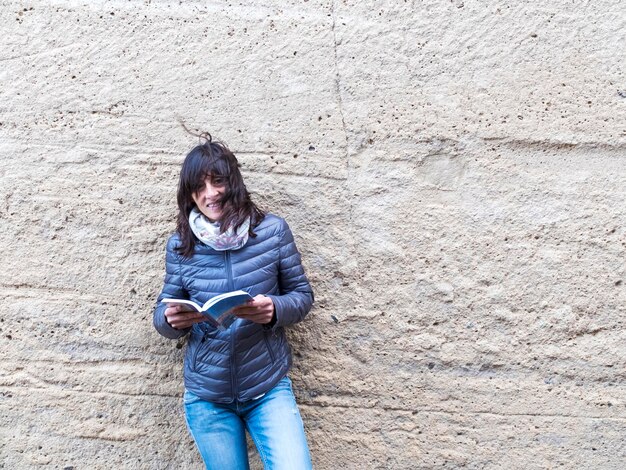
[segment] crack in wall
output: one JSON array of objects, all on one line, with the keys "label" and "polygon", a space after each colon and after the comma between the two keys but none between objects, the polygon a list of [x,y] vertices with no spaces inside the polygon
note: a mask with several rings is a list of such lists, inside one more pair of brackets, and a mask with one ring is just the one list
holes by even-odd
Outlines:
[{"label": "crack in wall", "polygon": [[403,412],[415,414],[424,413],[437,413],[455,415],[487,415],[505,417],[520,417],[543,418],[549,419],[554,418],[577,419],[591,419],[620,422],[626,422],[626,417],[606,417],[597,415],[549,413],[500,413],[492,411],[488,411],[474,410],[470,411],[466,410],[461,411],[426,408],[410,408],[379,406],[366,406],[354,404],[347,405],[337,404],[329,404],[310,402],[312,403],[298,403],[301,408],[311,407],[318,408],[329,408],[352,409],[371,410],[389,412]]},{"label": "crack in wall", "polygon": [[[341,92],[341,77],[339,72],[338,53],[338,44],[336,30],[336,0],[333,0],[332,7],[332,23],[333,45],[335,76],[335,91],[337,95],[338,107],[341,118],[344,137],[345,153],[347,177],[348,181],[350,178],[350,172],[351,168],[350,163],[350,154],[348,137],[344,113],[343,110],[343,102]],[[348,206],[348,221],[351,225],[353,218],[353,207],[351,199],[349,199]]]}]

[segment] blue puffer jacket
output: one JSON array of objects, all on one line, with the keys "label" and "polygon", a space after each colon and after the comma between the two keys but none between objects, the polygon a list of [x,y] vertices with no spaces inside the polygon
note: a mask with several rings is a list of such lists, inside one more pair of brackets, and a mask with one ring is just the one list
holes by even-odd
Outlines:
[{"label": "blue puffer jacket", "polygon": [[[301,258],[288,225],[282,218],[268,214],[254,230],[258,237],[250,237],[245,246],[239,250],[217,251],[202,243],[197,243],[192,258],[184,258],[174,250],[180,242],[177,234],[172,235],[166,245],[166,272],[163,290],[159,296],[153,318],[155,328],[164,337],[175,339],[190,333],[184,361],[184,382],[187,389],[205,400],[227,404],[233,400],[246,401],[265,393],[284,377],[291,365],[291,352],[282,327],[301,321],[309,311],[313,302],[313,293],[301,264]],[[171,328],[164,316],[166,305],[159,302],[164,298],[187,298],[201,305],[217,294],[240,289],[254,295],[263,294],[273,298],[276,314],[276,323],[270,328],[239,318],[225,331],[221,331],[204,322],[195,324],[190,328],[182,330]]]}]

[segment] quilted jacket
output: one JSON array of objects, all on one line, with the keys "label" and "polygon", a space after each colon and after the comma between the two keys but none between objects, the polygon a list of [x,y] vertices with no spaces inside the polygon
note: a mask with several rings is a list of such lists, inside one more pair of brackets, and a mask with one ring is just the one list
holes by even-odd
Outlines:
[{"label": "quilted jacket", "polygon": [[[291,351],[285,336],[284,327],[302,320],[310,310],[314,299],[312,290],[303,269],[300,256],[289,228],[284,219],[268,214],[254,230],[258,237],[250,237],[244,247],[238,250],[217,251],[202,243],[196,243],[195,251],[191,258],[183,257],[174,250],[181,243],[177,234],[171,235],[166,248],[166,271],[163,290],[159,296],[153,317],[154,326],[161,335],[173,339],[189,334],[184,363],[184,382],[187,389],[205,400],[222,403],[250,400],[266,392],[285,376],[291,365]],[[198,323],[187,329],[179,330],[171,328],[164,316],[166,305],[159,302],[164,298],[187,298],[201,305],[217,294],[241,289],[253,295],[263,294],[273,298],[277,320],[271,328],[238,318],[225,332],[215,328],[206,322]]]}]

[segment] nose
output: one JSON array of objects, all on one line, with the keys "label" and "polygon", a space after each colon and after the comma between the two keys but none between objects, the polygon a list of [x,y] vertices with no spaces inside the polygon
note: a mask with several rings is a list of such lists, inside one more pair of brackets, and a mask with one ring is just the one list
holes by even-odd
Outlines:
[{"label": "nose", "polygon": [[206,199],[211,200],[215,198],[219,195],[219,193],[218,189],[210,184],[206,184],[204,195]]}]

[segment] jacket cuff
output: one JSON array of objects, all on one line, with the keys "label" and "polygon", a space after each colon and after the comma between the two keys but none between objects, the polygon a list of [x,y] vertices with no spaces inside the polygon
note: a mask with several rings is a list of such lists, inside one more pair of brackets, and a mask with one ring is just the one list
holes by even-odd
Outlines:
[{"label": "jacket cuff", "polygon": [[274,310],[272,318],[270,322],[266,324],[263,324],[263,327],[265,330],[269,330],[273,328],[277,321],[276,311],[275,307]]},{"label": "jacket cuff", "polygon": [[273,295],[266,295],[271,298],[274,306],[274,315],[271,322],[263,326],[266,329],[272,329],[274,330],[281,326],[285,326],[285,314],[284,314],[282,301],[279,296]]},{"label": "jacket cuff", "polygon": [[169,339],[177,339],[183,336],[188,332],[190,328],[185,329],[181,330],[173,328],[167,321],[164,315],[164,308],[157,307],[158,310],[155,313],[153,322],[156,329],[161,335]]}]

